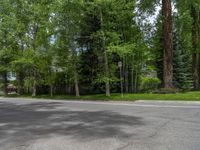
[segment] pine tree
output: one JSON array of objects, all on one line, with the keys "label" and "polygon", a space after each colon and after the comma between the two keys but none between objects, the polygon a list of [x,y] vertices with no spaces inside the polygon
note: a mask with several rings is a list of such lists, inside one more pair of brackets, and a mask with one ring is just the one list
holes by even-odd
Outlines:
[{"label": "pine tree", "polygon": [[[173,61],[173,69],[174,67],[173,74],[173,83],[175,87],[181,89],[186,90],[191,89],[192,85],[192,78],[191,67],[192,69],[191,62],[191,55],[189,50],[183,38],[183,36],[181,36],[182,28],[180,27],[175,23],[174,22],[173,40]],[[175,16],[174,21],[176,18]]]},{"label": "pine tree", "polygon": [[177,6],[176,6],[181,16],[184,16],[184,18],[182,21],[184,25],[185,23],[184,27],[185,33],[189,33],[188,32],[192,35],[192,39],[190,39],[190,42],[192,46],[192,69],[193,83],[194,89],[199,89],[200,87],[200,82],[199,84],[200,78],[200,70],[199,72],[200,61],[199,56],[200,58],[200,43],[199,45],[200,37],[200,6],[200,1],[198,0],[177,0],[176,2]]}]

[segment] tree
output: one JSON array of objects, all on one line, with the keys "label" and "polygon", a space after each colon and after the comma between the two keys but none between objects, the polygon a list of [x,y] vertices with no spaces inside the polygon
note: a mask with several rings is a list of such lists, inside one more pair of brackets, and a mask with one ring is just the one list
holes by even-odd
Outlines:
[{"label": "tree", "polygon": [[[162,13],[162,20],[163,28],[162,32],[163,40],[163,87],[167,89],[168,88],[173,88],[173,60],[173,48],[172,23],[172,4],[171,0],[163,0],[161,1]],[[158,6],[160,2],[160,0],[151,0],[147,2],[143,1],[140,1],[139,6],[140,11],[145,12],[147,13],[145,14],[151,14],[155,12],[156,6]]]},{"label": "tree", "polygon": [[3,1],[1,2],[0,3],[0,75],[3,80],[3,85],[4,83],[3,90],[5,95],[7,95],[8,91],[7,92],[8,76],[9,72],[11,72],[10,65],[13,59],[13,57],[15,53],[14,49],[16,48],[16,42],[14,37],[16,32],[15,31],[17,26],[17,22],[15,18],[13,17],[14,15],[14,10],[10,1],[6,2],[7,1]]},{"label": "tree", "polygon": [[72,81],[75,89],[75,93],[78,98],[80,96],[79,85],[79,79],[78,64],[79,58],[78,58],[80,48],[77,41],[80,35],[80,26],[82,15],[82,1],[75,0],[73,1],[62,1],[59,3],[55,5],[53,19],[55,19],[54,24],[55,28],[54,29],[55,35],[54,33],[54,38],[55,42],[54,42],[56,53],[55,51],[56,58],[58,62],[57,63],[62,69],[65,73],[67,77],[65,80],[67,84],[68,83],[72,84],[71,80]]},{"label": "tree", "polygon": [[177,16],[173,16],[176,21],[174,24],[173,41],[174,52],[173,53],[173,65],[174,69],[173,74],[173,82],[175,87],[181,89],[186,90],[191,89],[192,85],[192,81],[191,64],[191,53],[189,47],[187,47],[187,41],[184,40],[182,32],[184,32],[182,27],[178,28],[178,23]]},{"label": "tree", "polygon": [[[53,96],[55,94],[74,94],[78,97],[80,94],[99,93],[105,92],[106,96],[110,96],[112,92],[120,92],[120,80],[125,93],[134,92],[140,92],[142,86],[145,87],[143,90],[153,82],[157,82],[156,85],[160,83],[157,79],[149,81],[148,76],[154,74],[156,70],[160,79],[165,89],[176,87],[182,89],[187,89],[191,88],[191,75],[189,70],[191,69],[195,88],[199,88],[200,74],[199,44],[200,34],[200,4],[198,0],[191,1],[187,0],[179,0],[175,1],[167,0],[141,0],[137,1],[127,0],[72,0],[68,1],[62,0],[9,0],[0,2],[0,76],[4,83],[4,90],[7,94],[6,87],[9,82],[8,76],[12,71],[16,76],[16,81],[19,94],[30,93],[34,96],[41,93]],[[155,23],[149,23],[149,19],[158,9],[162,9],[155,19]],[[122,62],[121,74],[119,74],[118,62]],[[175,8],[173,12],[172,8],[173,4]]]},{"label": "tree", "polygon": [[180,16],[184,16],[184,19],[182,19],[182,23],[184,27],[185,31],[185,33],[192,35],[191,39],[188,39],[187,37],[189,36],[186,36],[187,40],[189,41],[192,47],[191,49],[192,53],[192,67],[193,85],[194,89],[199,89],[200,85],[199,83],[200,79],[199,65],[199,52],[200,46],[198,41],[200,40],[200,33],[199,35],[200,27],[200,20],[199,18],[200,14],[200,10],[199,5],[200,7],[200,1],[196,0],[192,1],[188,0],[181,1],[177,0],[177,8],[179,12]]},{"label": "tree", "polygon": [[163,37],[163,24],[161,11],[160,11],[157,17],[155,25],[155,28],[153,32],[153,35],[151,39],[152,46],[151,47],[151,51],[154,57],[153,60],[153,64],[155,67],[157,72],[157,76],[160,80],[162,82],[160,86],[161,87],[163,87],[163,62],[164,64],[163,57],[164,57],[163,52],[164,54],[163,47],[163,42],[164,44]]},{"label": "tree", "polygon": [[[84,27],[83,38],[87,42],[89,41],[87,49],[91,52],[94,51],[94,53],[98,58],[99,69],[96,71],[97,77],[96,83],[101,84],[105,84],[105,94],[107,90],[107,95],[109,95],[109,91],[117,90],[116,84],[119,81],[117,65],[118,61],[123,61],[123,77],[125,82],[126,92],[129,92],[130,70],[131,62],[132,58],[128,58],[128,54],[123,56],[125,57],[121,58],[115,54],[108,52],[110,46],[114,46],[126,44],[133,42],[134,43],[140,33],[140,31],[133,20],[134,15],[133,11],[134,7],[134,1],[111,1],[107,1],[102,1],[88,2],[88,7],[86,15],[86,19],[94,26],[85,26],[89,27],[88,32],[89,33],[85,33],[85,29]],[[120,11],[122,13],[117,13]]]},{"label": "tree", "polygon": [[195,89],[199,89],[200,87],[199,81],[200,76],[199,67],[200,64],[199,63],[200,59],[199,61],[199,54],[200,50],[199,52],[200,47],[199,43],[200,39],[200,26],[199,28],[200,24],[200,18],[199,20],[200,13],[200,9],[197,7],[196,6],[195,2],[191,7],[191,15],[193,20],[192,27],[193,25],[192,32],[192,44],[193,48],[192,59],[192,70],[194,83],[194,87]]},{"label": "tree", "polygon": [[162,5],[163,23],[163,28],[164,46],[164,55],[163,71],[164,69],[163,74],[164,88],[173,88],[173,41],[172,34],[173,36],[172,29],[172,11],[171,0],[162,0]]}]

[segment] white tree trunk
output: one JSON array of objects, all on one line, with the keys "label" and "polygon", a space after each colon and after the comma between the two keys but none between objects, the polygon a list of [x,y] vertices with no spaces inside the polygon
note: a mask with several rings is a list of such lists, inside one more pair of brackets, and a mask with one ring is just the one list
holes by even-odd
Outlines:
[{"label": "white tree trunk", "polygon": [[35,97],[36,95],[36,83],[35,80],[32,88],[32,96]]},{"label": "white tree trunk", "polygon": [[77,78],[77,73],[75,71],[74,76],[75,89],[76,97],[80,97],[79,87],[78,76]]}]

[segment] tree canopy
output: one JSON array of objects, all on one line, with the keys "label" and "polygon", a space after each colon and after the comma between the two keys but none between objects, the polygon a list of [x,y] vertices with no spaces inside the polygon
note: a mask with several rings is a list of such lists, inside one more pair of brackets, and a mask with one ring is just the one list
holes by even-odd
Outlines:
[{"label": "tree canopy", "polygon": [[5,94],[9,93],[8,84],[11,83],[17,88],[17,94],[32,94],[33,97],[39,94],[74,94],[79,97],[82,94],[89,94],[104,93],[109,97],[112,93],[123,92],[129,93],[144,92],[152,92],[162,88],[166,90],[171,89],[188,90],[200,88],[200,6],[199,0],[133,0],[7,0],[0,2],[0,71],[1,87]]}]

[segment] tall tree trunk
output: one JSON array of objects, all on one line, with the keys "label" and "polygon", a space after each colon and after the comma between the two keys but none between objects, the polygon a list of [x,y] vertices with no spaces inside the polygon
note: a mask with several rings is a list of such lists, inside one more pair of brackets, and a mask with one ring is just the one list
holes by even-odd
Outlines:
[{"label": "tall tree trunk", "polygon": [[173,43],[172,26],[172,9],[171,0],[162,0],[162,6],[163,22],[163,26],[164,44],[164,61],[163,72],[164,88],[173,88]]},{"label": "tall tree trunk", "polygon": [[198,54],[194,52],[193,51],[192,58],[192,69],[193,83],[194,89],[199,89],[199,69],[198,71],[199,65],[199,54]]},{"label": "tall tree trunk", "polygon": [[138,69],[136,67],[135,74],[135,83],[134,92],[137,93],[137,86],[138,82],[137,84],[138,78]]},{"label": "tall tree trunk", "polygon": [[132,67],[131,72],[131,92],[134,93],[134,71]]},{"label": "tall tree trunk", "polygon": [[120,72],[120,83],[121,95],[123,98],[123,79],[122,70],[122,66],[119,66]]},{"label": "tall tree trunk", "polygon": [[131,92],[134,93],[134,54],[132,57],[132,62],[131,75]]},{"label": "tall tree trunk", "polygon": [[8,94],[7,86],[8,82],[7,76],[7,72],[6,71],[3,75],[3,81],[4,79],[3,85],[4,95],[7,96]]},{"label": "tall tree trunk", "polygon": [[[102,28],[102,48],[104,55],[104,59],[105,73],[106,78],[109,78],[109,73],[108,58],[107,53],[105,49],[106,44],[105,41],[106,43],[105,34]],[[107,79],[105,85],[106,92],[106,96],[110,96],[111,95],[110,92],[110,83]],[[101,29],[103,25],[103,17],[102,10],[100,7],[100,19],[101,23],[100,21],[101,25]]]},{"label": "tall tree trunk", "polygon": [[76,70],[74,73],[74,79],[75,89],[76,97],[80,97],[79,86],[77,74]]},{"label": "tall tree trunk", "polygon": [[200,88],[199,81],[199,57],[198,48],[199,36],[200,36],[198,32],[198,23],[199,25],[198,20],[199,20],[198,18],[198,14],[199,12],[193,7],[195,6],[191,6],[191,17],[193,18],[192,31],[192,49],[193,47],[192,54],[192,69],[193,83],[194,89],[198,89]]},{"label": "tall tree trunk", "polygon": [[128,64],[127,60],[128,58],[127,57],[129,56],[125,56],[125,85],[126,93],[130,92],[129,91],[129,77]]},{"label": "tall tree trunk", "polygon": [[50,95],[52,98],[53,94],[53,90],[54,88],[52,84],[50,86]]},{"label": "tall tree trunk", "polygon": [[36,95],[37,90],[36,87],[36,81],[34,81],[32,89],[32,96],[35,97]]},{"label": "tall tree trunk", "polygon": [[[105,68],[105,74],[107,78],[109,77],[109,73],[108,60],[107,53],[105,50],[104,54]],[[106,96],[110,96],[110,85],[109,81],[106,81],[106,86],[105,84],[106,88]]]}]

